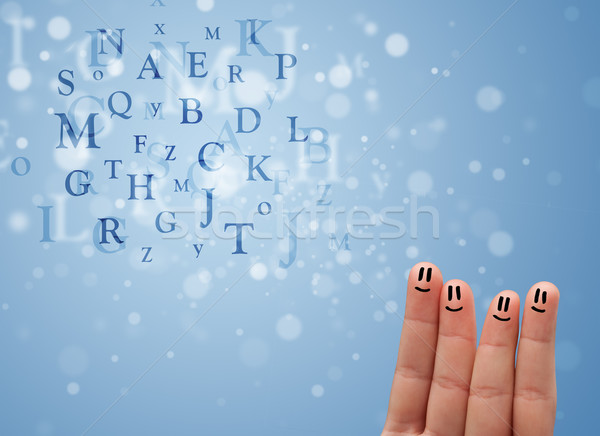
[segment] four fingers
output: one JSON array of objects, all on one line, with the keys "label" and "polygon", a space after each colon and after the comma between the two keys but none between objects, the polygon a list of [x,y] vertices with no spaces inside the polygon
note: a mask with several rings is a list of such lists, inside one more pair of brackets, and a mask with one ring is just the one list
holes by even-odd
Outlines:
[{"label": "four fingers", "polygon": [[526,298],[516,371],[514,363],[519,327],[519,297],[514,291],[503,291],[496,296],[490,305],[477,351],[474,302],[471,290],[465,282],[453,279],[442,286],[442,274],[432,263],[422,262],[414,266],[409,275],[405,316],[384,434],[412,433],[488,435],[551,435],[553,430],[556,406],[556,388],[554,362],[554,340],[559,294],[558,289],[550,282],[539,282],[531,288]]}]

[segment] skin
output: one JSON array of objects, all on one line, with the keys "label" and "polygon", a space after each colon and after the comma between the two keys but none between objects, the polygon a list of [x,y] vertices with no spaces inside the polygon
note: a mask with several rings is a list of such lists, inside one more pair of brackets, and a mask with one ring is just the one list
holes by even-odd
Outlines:
[{"label": "skin", "polygon": [[[425,435],[545,436],[553,434],[557,399],[554,355],[556,322],[560,291],[551,282],[540,282],[533,285],[526,296],[520,339],[519,334],[520,301],[517,293],[507,290],[501,292],[491,301],[478,347],[473,294],[467,283],[459,280],[451,280],[444,283],[439,269],[431,263],[421,262],[412,268],[409,275],[406,307],[396,369],[393,379],[387,417],[382,436]],[[515,366],[517,343],[518,353]]]}]

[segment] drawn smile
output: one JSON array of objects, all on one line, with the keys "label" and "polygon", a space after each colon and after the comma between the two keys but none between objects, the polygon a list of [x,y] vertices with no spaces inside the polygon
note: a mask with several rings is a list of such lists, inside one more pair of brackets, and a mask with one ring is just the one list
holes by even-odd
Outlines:
[{"label": "drawn smile", "polygon": [[455,309],[451,308],[448,306],[444,307],[449,311],[453,312],[457,312],[463,309],[462,305],[460,308]]},{"label": "drawn smile", "polygon": [[535,311],[540,313],[544,313],[545,311],[545,309],[539,309],[534,306],[530,307]]},{"label": "drawn smile", "polygon": [[[510,300],[510,297],[506,297],[500,296],[498,300],[498,306],[497,308],[499,312],[508,312]],[[511,319],[510,317],[506,318],[502,318],[494,314],[493,317],[498,320],[503,321],[508,321]],[[503,306],[502,308],[503,304],[504,302],[504,308]]]},{"label": "drawn smile", "polygon": [[[429,283],[431,281],[432,273],[432,268],[427,268],[426,274],[425,272],[425,268],[421,267],[419,271],[418,280],[420,283],[425,277],[425,281]],[[429,292],[431,288],[421,288],[415,285],[415,289],[420,292]]]},{"label": "drawn smile", "polygon": [[[454,291],[455,289],[455,295],[457,300],[461,300],[461,292],[460,285],[456,285]],[[452,301],[453,297],[453,286],[449,284],[448,289],[448,301]],[[458,308],[454,309],[449,307],[450,306],[445,306],[446,310],[453,312],[457,312],[463,309],[463,307],[462,306]]]}]

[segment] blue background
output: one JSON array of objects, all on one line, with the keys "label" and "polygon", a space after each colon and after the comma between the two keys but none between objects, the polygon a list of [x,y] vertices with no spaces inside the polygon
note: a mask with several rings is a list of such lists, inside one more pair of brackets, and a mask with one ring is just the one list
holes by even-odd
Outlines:
[{"label": "blue background", "polygon": [[[556,283],[561,292],[556,354],[558,391],[556,434],[576,434],[596,428],[598,333],[597,251],[600,82],[598,53],[600,6],[593,2],[518,2],[464,56],[460,55],[511,5],[508,1],[300,2],[254,2],[164,1],[166,7],[150,7],[151,1],[67,1],[0,3],[0,136],[0,239],[2,284],[0,294],[0,434],[80,435],[135,381],[135,385],[90,430],[89,434],[325,435],[378,434],[383,424],[401,330],[407,271],[419,259],[437,263],[446,278],[463,278],[475,291],[479,329],[491,298],[502,289],[514,289],[523,299],[532,284],[543,279]],[[297,259],[288,270],[276,267],[287,255],[287,243],[275,237],[244,239],[247,255],[232,255],[234,240],[210,236],[197,260],[192,237],[165,241],[153,226],[158,211],[194,207],[201,196],[172,192],[173,178],[183,180],[201,145],[214,139],[226,119],[235,127],[234,107],[255,106],[263,116],[259,130],[238,137],[243,154],[272,154],[266,170],[289,169],[291,178],[283,196],[274,196],[272,182],[246,182],[247,170],[234,155],[214,180],[197,171],[198,187],[216,187],[215,208],[234,207],[247,217],[262,200],[273,203],[273,214],[251,218],[259,232],[275,234],[278,203],[293,211],[316,204],[318,183],[331,183],[331,208],[346,208],[338,218],[300,216],[298,229],[316,228],[314,237],[298,241]],[[60,122],[51,112],[66,112],[76,96],[91,95],[105,99],[116,90],[128,91],[133,98],[132,118],[126,121],[101,110],[105,131],[97,137],[100,150],[57,150]],[[420,214],[418,237],[381,238],[390,226],[369,227],[372,238],[349,237],[350,253],[331,251],[328,234],[334,223],[339,243],[346,218],[355,205],[375,211],[416,203],[439,211],[439,238],[432,236],[432,217]],[[179,56],[177,41],[190,41],[188,50],[207,51],[208,79],[177,80],[168,90],[164,80],[136,80],[152,41],[162,41]],[[90,78],[88,30],[125,27],[122,68],[104,68],[101,82]],[[251,57],[238,57],[240,19],[273,19],[258,35],[270,52],[293,52],[299,60],[285,84],[275,80],[277,61],[250,48]],[[336,147],[328,164],[302,165],[299,145],[289,143],[289,116],[298,116],[298,125],[325,127]],[[117,216],[127,219],[127,249],[114,254],[101,254],[91,241],[94,226],[100,216]],[[254,73],[243,91],[231,91],[228,102],[212,85],[223,52],[226,60]],[[178,161],[166,169],[146,154],[134,155],[134,133],[177,146]],[[156,201],[129,201],[128,173],[143,173],[146,167],[157,174]],[[63,180],[70,169],[92,169],[96,194],[67,198]],[[63,198],[65,235],[54,243],[42,243],[42,206],[54,206],[51,230],[57,236],[59,199]],[[200,98],[205,119],[199,125],[180,125],[181,111],[174,96]],[[359,156],[457,59],[461,58],[358,163]],[[64,68],[74,70],[75,93],[68,97],[58,95],[57,73]],[[15,64],[15,43],[9,20],[24,20],[22,62]],[[166,101],[163,120],[144,120],[144,101]],[[406,53],[386,50],[386,38],[399,32],[410,42]],[[108,182],[104,159],[123,159],[119,180]],[[20,155],[31,161],[30,173],[20,177],[11,172],[11,162]],[[270,109],[260,89],[267,82],[281,92]],[[205,41],[205,26],[221,28],[221,41]],[[49,24],[57,15],[70,22],[70,31]],[[143,246],[152,246],[152,263],[141,263]],[[154,35],[154,23],[165,23],[166,35]],[[396,218],[410,228],[408,213]],[[165,355],[176,339],[187,330],[182,339]]]}]

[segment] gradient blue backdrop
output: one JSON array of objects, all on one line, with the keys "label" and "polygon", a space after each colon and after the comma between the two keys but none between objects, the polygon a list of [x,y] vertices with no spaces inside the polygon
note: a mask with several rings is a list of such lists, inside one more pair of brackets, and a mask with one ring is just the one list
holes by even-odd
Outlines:
[{"label": "gradient blue backdrop", "polygon": [[[90,430],[88,434],[267,435],[376,435],[383,426],[403,316],[406,273],[417,260],[435,261],[446,278],[464,278],[475,291],[479,329],[490,300],[501,289],[514,289],[523,298],[534,281],[550,280],[561,290],[556,359],[559,390],[556,434],[587,434],[596,427],[598,336],[597,248],[600,108],[599,4],[580,1],[518,1],[392,129],[344,177],[340,175],[510,6],[510,1],[286,2],[164,1],[166,7],[150,7],[151,1],[59,1],[0,3],[0,194],[0,305],[0,433],[8,435],[81,435],[139,376],[144,375]],[[299,228],[315,228],[317,237],[299,242],[297,260],[287,271],[276,267],[286,257],[287,244],[276,239],[245,238],[248,255],[232,255],[234,240],[211,237],[196,261],[191,239],[163,240],[153,226],[157,211],[195,206],[195,198],[172,192],[173,177],[184,178],[201,144],[215,139],[212,130],[237,119],[232,107],[255,106],[264,119],[259,131],[239,138],[244,154],[272,154],[270,169],[290,170],[290,190],[275,199],[272,184],[245,181],[247,170],[234,157],[216,180],[198,179],[223,191],[215,208],[233,206],[248,215],[260,201],[283,202],[289,210],[316,203],[318,182],[331,183],[331,207],[345,208],[334,230],[341,239],[345,217],[355,205],[377,211],[416,201],[439,212],[439,239],[432,236],[431,216],[420,215],[418,238],[381,239],[385,225],[372,228],[372,239],[349,238],[350,254],[330,251],[328,234],[334,224],[326,215],[299,218]],[[135,80],[153,41],[161,40],[178,55],[177,41],[190,41],[189,49],[208,52],[209,71],[225,67],[216,58],[253,70],[247,85],[224,102],[208,81],[191,82],[191,87],[209,85],[202,96],[178,81],[170,91],[162,81]],[[106,99],[117,89],[129,92],[133,99],[132,120],[104,120],[107,130],[98,137],[101,150],[56,150],[60,122],[51,112],[65,112],[76,96],[91,95]],[[237,57],[239,27],[234,19],[273,19],[260,33],[260,40],[273,52],[293,52],[299,60],[288,82],[275,81],[276,60],[253,51],[250,58]],[[89,29],[126,28],[123,60],[98,83],[89,77]],[[298,145],[289,143],[288,116],[298,116],[299,125],[325,127],[336,147],[331,163],[302,167]],[[164,177],[155,203],[129,201],[124,169],[119,180],[108,182],[104,159],[122,159],[129,173],[147,168]],[[173,95],[202,99],[205,118],[198,126],[181,126],[179,109],[165,110],[165,120],[144,120],[144,101],[176,100]],[[98,216],[119,216],[127,219],[127,249],[117,254],[101,254],[93,245],[91,233]],[[178,163],[167,172],[145,155],[133,155],[133,133],[178,145]],[[42,205],[56,205],[64,200],[66,236],[54,243],[42,243]],[[96,195],[67,199],[63,181],[70,168],[94,170]],[[66,98],[57,94],[57,73],[64,68],[74,70],[76,93]],[[9,20],[23,20],[21,63],[14,64],[16,45]],[[20,155],[31,161],[30,173],[20,177],[11,172],[11,162]],[[274,232],[277,214],[253,218],[260,232]],[[282,93],[270,109],[260,90],[268,82]],[[221,42],[204,40],[204,27],[221,26]],[[217,304],[166,354],[162,353],[218,299]],[[141,264],[142,246],[153,246],[153,263]],[[407,52],[393,43],[390,35],[403,34],[409,43]],[[166,23],[164,36],[154,35],[154,23]]]}]

